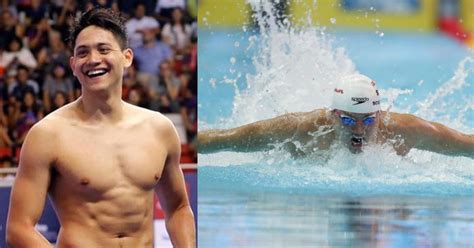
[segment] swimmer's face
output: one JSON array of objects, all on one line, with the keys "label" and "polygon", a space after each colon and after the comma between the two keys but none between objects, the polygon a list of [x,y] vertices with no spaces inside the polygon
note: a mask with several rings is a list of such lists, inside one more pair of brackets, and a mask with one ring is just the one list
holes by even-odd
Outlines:
[{"label": "swimmer's face", "polygon": [[116,37],[109,31],[96,26],[89,26],[81,31],[77,37],[74,49],[74,53],[70,60],[70,65],[74,75],[78,78],[82,86],[83,90],[103,90],[114,86],[121,87],[123,73],[125,68],[131,65],[133,58],[132,50],[128,48],[122,50]]},{"label": "swimmer's face", "polygon": [[353,153],[357,153],[361,152],[363,146],[370,142],[374,142],[375,138],[378,128],[380,116],[379,112],[369,113],[364,114],[347,112],[338,110],[334,110],[333,113],[336,120],[335,128],[339,130],[341,142],[347,146],[349,150]]}]

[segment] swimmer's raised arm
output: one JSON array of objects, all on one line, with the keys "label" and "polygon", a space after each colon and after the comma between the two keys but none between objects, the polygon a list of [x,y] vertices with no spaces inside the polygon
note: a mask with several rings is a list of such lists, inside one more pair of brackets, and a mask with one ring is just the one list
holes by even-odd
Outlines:
[{"label": "swimmer's raised arm", "polygon": [[176,131],[171,122],[167,121],[168,125],[161,125],[156,129],[163,130],[163,135],[158,138],[167,144],[167,155],[165,165],[163,169],[161,177],[156,188],[156,192],[159,198],[160,203],[165,213],[166,228],[169,234],[173,247],[196,247],[196,239],[194,217],[188,200],[184,178],[182,171],[179,165],[181,152],[179,139]]},{"label": "swimmer's raised arm", "polygon": [[430,122],[409,114],[401,114],[398,118],[397,132],[403,135],[406,143],[411,144],[411,146],[418,149],[425,150],[448,155],[463,156],[474,158],[474,135],[465,134],[435,122]]},{"label": "swimmer's raised arm", "polygon": [[315,114],[319,115],[321,110],[308,113],[292,113],[286,114],[270,119],[259,121],[234,128],[225,130],[208,130],[199,132],[198,137],[198,149],[200,153],[211,153],[221,151],[226,151],[249,152],[272,149],[273,145],[298,136],[303,131],[300,124],[308,123],[308,119]]},{"label": "swimmer's raised arm", "polygon": [[52,144],[55,144],[53,132],[50,128],[44,128],[44,125],[36,124],[28,133],[22,148],[19,167],[12,190],[9,213],[7,222],[6,239],[8,246],[13,248],[20,247],[49,247],[53,247],[35,228],[43,210],[51,177],[51,165],[54,160]]}]

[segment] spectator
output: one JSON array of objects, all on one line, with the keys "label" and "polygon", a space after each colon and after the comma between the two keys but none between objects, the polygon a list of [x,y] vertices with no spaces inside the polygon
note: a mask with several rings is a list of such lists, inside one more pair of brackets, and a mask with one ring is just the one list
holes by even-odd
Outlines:
[{"label": "spectator", "polygon": [[19,66],[17,70],[17,72],[16,81],[9,85],[9,92],[15,97],[17,101],[22,101],[24,97],[27,92],[32,92],[36,95],[40,94],[39,93],[39,88],[38,83],[30,79],[29,78],[29,73],[28,69],[24,66]]},{"label": "spectator", "polygon": [[191,43],[189,47],[189,53],[187,53],[185,57],[183,62],[184,64],[184,71],[191,73],[195,73],[197,69],[197,36],[193,35],[192,37],[191,35]]},{"label": "spectator", "polygon": [[152,17],[144,15],[146,12],[145,5],[139,2],[136,5],[134,9],[134,17],[128,20],[126,23],[127,34],[129,38],[129,43],[130,47],[135,48],[139,47],[139,46],[143,45],[143,32],[148,31],[155,33],[157,33],[159,29],[159,25],[157,21]]},{"label": "spectator", "polygon": [[[76,9],[77,8],[76,1],[72,0],[59,0],[55,2],[59,2],[64,1],[62,4],[58,3],[57,3],[53,5],[54,11],[53,16],[56,16],[56,20],[54,25],[53,26],[54,29],[60,32],[62,38],[68,37],[69,33],[69,29],[70,23],[72,23],[73,22]],[[53,46],[52,43],[51,46]]]},{"label": "spectator", "polygon": [[131,89],[130,90],[127,98],[126,101],[131,104],[138,106],[147,108],[148,107],[146,102],[145,102],[143,97],[144,93],[141,86],[136,85],[139,87],[134,87]]},{"label": "spectator", "polygon": [[0,46],[7,47],[11,40],[15,38],[15,36],[21,36],[22,32],[17,27],[17,18],[13,15],[11,10],[8,8],[4,8],[1,13],[0,30]]},{"label": "spectator", "polygon": [[[13,153],[11,147],[13,146],[13,142],[9,136],[8,133],[8,129],[6,123],[3,123],[4,121],[0,121],[0,160],[5,161],[3,160],[10,159]],[[1,119],[5,119],[5,121],[6,122],[6,118],[3,112],[3,100],[1,100],[0,103],[0,117]]]},{"label": "spectator", "polygon": [[44,112],[41,106],[37,102],[35,94],[31,91],[26,91],[23,100],[19,109],[19,113],[17,116],[15,134],[15,141],[18,145],[22,144],[25,138],[27,133],[32,126],[37,122],[44,117]]},{"label": "spectator", "polygon": [[17,70],[15,69],[11,69],[7,71],[4,82],[2,84],[2,99],[8,99],[9,95],[10,97],[14,87],[17,83]]},{"label": "spectator", "polygon": [[3,53],[2,60],[3,60],[0,64],[5,64],[9,67],[15,67],[18,65],[23,65],[29,68],[33,69],[37,67],[37,62],[35,58],[31,52],[28,48],[23,46],[22,40],[16,36],[10,41],[7,51]]},{"label": "spectator", "polygon": [[9,64],[6,62],[9,62],[4,59],[4,48],[1,44],[0,47],[0,77],[3,77],[5,75],[6,71],[7,68]]},{"label": "spectator", "polygon": [[0,13],[4,11],[5,10],[10,11],[10,12],[15,19],[17,16],[17,10],[15,5],[11,3],[13,2],[8,0],[7,0],[4,0],[0,1]]},{"label": "spectator", "polygon": [[52,108],[51,103],[55,97],[56,93],[60,91],[66,93],[66,102],[70,102],[74,99],[73,84],[72,80],[68,77],[66,77],[66,70],[64,65],[57,63],[53,68],[51,74],[47,76],[43,86],[43,101],[46,112],[50,112]]},{"label": "spectator", "polygon": [[180,112],[186,131],[187,139],[190,144],[190,150],[193,154],[194,160],[197,155],[195,143],[195,139],[197,134],[197,99],[196,95],[192,93],[190,89],[189,82],[189,76],[183,73],[181,76],[182,83],[180,91],[180,98],[181,96],[180,105]]},{"label": "spectator", "polygon": [[10,135],[10,137],[13,137],[12,132],[16,127],[16,122],[18,117],[19,111],[21,104],[21,102],[17,101],[15,97],[11,94],[8,98],[6,103],[4,103],[4,113],[7,120],[7,125]]},{"label": "spectator", "polygon": [[160,41],[157,41],[154,32],[150,30],[144,32],[143,40],[144,44],[136,49],[134,52],[136,61],[138,65],[139,72],[137,75],[137,79],[148,91],[148,95],[150,96],[152,103],[150,107],[155,110],[158,110],[159,106],[158,101],[159,103],[159,86],[158,81],[159,69],[159,65],[165,61],[172,61],[172,51],[170,47],[166,44]]},{"label": "spectator", "polygon": [[67,96],[65,92],[61,91],[57,91],[54,96],[53,98],[53,102],[51,106],[51,112],[63,106],[67,103]]},{"label": "spectator", "polygon": [[140,85],[137,81],[137,72],[135,67],[133,63],[132,66],[128,67],[125,74],[123,79],[122,90],[122,95],[124,100],[128,101],[130,92],[133,90],[137,91],[138,94],[139,92],[140,98],[139,105],[137,106],[143,106],[141,107],[149,108],[149,103],[148,90],[147,92],[141,83]]},{"label": "spectator", "polygon": [[160,99],[161,101],[160,112],[174,112],[179,113],[179,105],[178,98],[179,90],[181,82],[179,78],[175,75],[169,63],[165,61],[160,66],[160,72],[159,78],[160,86]]},{"label": "spectator", "polygon": [[49,15],[48,11],[49,7],[49,5],[41,0],[30,0],[30,4],[25,10],[26,16],[31,20],[39,20]]},{"label": "spectator", "polygon": [[186,9],[186,0],[158,0],[155,10],[155,17],[160,23],[162,25],[171,21],[172,11],[176,8]]},{"label": "spectator", "polygon": [[186,49],[190,43],[191,36],[192,30],[190,25],[185,23],[183,14],[183,10],[179,8],[175,8],[172,12],[172,17],[170,22],[164,25],[162,32],[162,40],[176,50],[177,54],[183,54]]},{"label": "spectator", "polygon": [[138,64],[138,68],[140,72],[147,73],[151,75],[159,75],[159,66],[162,62],[167,61],[172,61],[173,56],[173,52],[167,44],[160,41],[156,40],[155,34],[152,30],[148,30],[144,32],[143,41],[143,45],[135,49],[135,59]]},{"label": "spectator", "polygon": [[4,104],[3,99],[0,99],[0,169],[3,165],[3,168],[7,168],[11,167],[11,161],[14,153],[12,147],[14,146],[14,142],[12,140],[9,135],[8,122],[7,118],[4,112]]},{"label": "spectator", "polygon": [[33,20],[33,26],[27,31],[29,48],[30,48],[33,53],[36,54],[41,48],[45,47],[49,47],[49,32],[51,31],[51,27],[49,23],[49,19],[45,17],[46,18],[34,19]]}]

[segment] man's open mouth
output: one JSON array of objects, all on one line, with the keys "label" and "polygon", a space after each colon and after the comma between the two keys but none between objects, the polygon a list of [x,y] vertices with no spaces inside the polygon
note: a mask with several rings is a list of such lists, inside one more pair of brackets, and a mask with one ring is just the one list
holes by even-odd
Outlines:
[{"label": "man's open mouth", "polygon": [[99,77],[104,75],[109,71],[105,69],[92,69],[94,70],[90,70],[85,73],[88,77],[93,78]]},{"label": "man's open mouth", "polygon": [[362,136],[359,136],[353,135],[351,139],[351,142],[352,146],[357,147],[361,147],[363,145],[364,139]]}]

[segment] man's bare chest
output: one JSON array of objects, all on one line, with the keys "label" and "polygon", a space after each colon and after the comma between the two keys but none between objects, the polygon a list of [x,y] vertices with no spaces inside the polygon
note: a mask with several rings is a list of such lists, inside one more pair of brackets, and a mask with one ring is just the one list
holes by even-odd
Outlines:
[{"label": "man's bare chest", "polygon": [[147,130],[92,130],[77,128],[70,128],[60,133],[57,157],[54,167],[58,174],[57,181],[63,186],[87,193],[92,193],[103,194],[113,189],[120,188],[137,188],[145,190],[150,190],[155,186],[161,176],[167,154],[166,145]]}]

